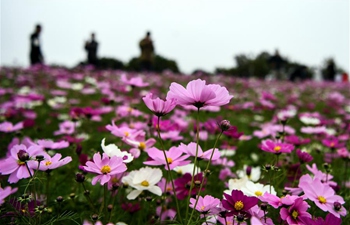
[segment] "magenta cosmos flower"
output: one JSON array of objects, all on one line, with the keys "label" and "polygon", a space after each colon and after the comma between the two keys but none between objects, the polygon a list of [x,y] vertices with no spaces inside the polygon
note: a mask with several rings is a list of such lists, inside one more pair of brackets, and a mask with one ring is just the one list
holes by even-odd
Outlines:
[{"label": "magenta cosmos flower", "polygon": [[153,147],[149,149],[148,148],[147,153],[152,160],[144,162],[144,164],[149,165],[165,165],[165,169],[168,170],[166,161],[167,162],[168,162],[170,169],[171,170],[178,166],[182,166],[187,165],[192,161],[186,160],[189,156],[187,155],[182,155],[182,152],[177,149],[176,147],[172,147],[167,151],[165,151],[166,155],[166,159],[165,159],[163,151],[160,150],[154,147]]},{"label": "magenta cosmos flower", "polygon": [[290,153],[294,148],[294,145],[285,143],[275,142],[269,139],[265,140],[263,140],[261,144],[260,148],[264,151],[276,154],[286,153]]},{"label": "magenta cosmos flower", "polygon": [[248,213],[247,211],[258,203],[258,198],[254,197],[249,197],[243,194],[243,192],[238,190],[232,190],[231,195],[229,195],[225,193],[223,193],[225,198],[221,201],[224,208],[230,211],[229,215],[236,215],[239,213],[244,213],[242,214]]},{"label": "magenta cosmos flower", "polygon": [[170,86],[169,91],[166,98],[167,100],[176,99],[179,105],[185,106],[192,105],[198,108],[198,109],[207,106],[221,106],[229,103],[230,100],[233,96],[229,94],[228,90],[226,88],[219,85],[213,84],[206,85],[206,81],[199,79],[189,82],[185,88],[179,84],[174,82]]},{"label": "magenta cosmos flower", "polygon": [[49,170],[49,171],[65,165],[72,161],[72,157],[68,156],[62,159],[62,155],[58,153],[57,153],[52,157],[49,155],[45,153],[42,155],[44,156],[44,160],[40,163],[39,168],[39,170],[45,171]]},{"label": "magenta cosmos flower", "polygon": [[102,159],[100,153],[95,153],[93,157],[93,162],[90,161],[86,162],[86,166],[82,167],[87,171],[98,175],[92,179],[92,184],[95,185],[99,180],[101,185],[103,185],[108,182],[111,178],[111,175],[119,174],[125,172],[127,169],[126,165],[123,163],[123,159],[119,157],[114,156],[110,158],[109,158],[107,154],[103,153]]},{"label": "magenta cosmos flower", "polygon": [[305,202],[304,202],[302,198],[297,198],[293,204],[288,208],[282,208],[280,211],[280,213],[281,219],[287,221],[287,223],[291,225],[296,224],[300,224],[303,222],[299,219],[302,217],[307,217],[311,218],[311,216],[308,212],[307,214],[307,210],[310,206]]},{"label": "magenta cosmos flower", "polygon": [[145,97],[142,98],[147,107],[158,117],[159,117],[163,116],[167,114],[175,108],[177,104],[177,100],[175,99],[170,99],[165,101],[160,99],[159,97],[155,98],[154,98],[152,93],[148,93]]}]

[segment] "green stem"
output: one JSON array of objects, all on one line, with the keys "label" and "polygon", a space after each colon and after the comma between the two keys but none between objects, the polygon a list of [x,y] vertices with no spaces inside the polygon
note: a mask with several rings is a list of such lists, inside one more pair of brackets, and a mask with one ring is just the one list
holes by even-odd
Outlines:
[{"label": "green stem", "polygon": [[[220,138],[222,134],[222,131],[218,136],[215,142],[214,147],[209,160],[205,170],[203,174],[202,181],[201,181],[199,189],[198,194],[196,197],[196,201],[193,208],[194,209],[196,208],[200,195],[203,185],[206,174],[205,176],[206,172],[207,173],[212,160],[212,158],[214,154],[218,141]],[[192,217],[195,210],[192,210],[192,212],[188,221],[188,225],[190,222]]]},{"label": "green stem", "polygon": [[183,224],[182,217],[180,211],[179,205],[176,194],[175,186],[173,180],[173,178],[171,172],[169,163],[166,155],[165,148],[163,141],[160,134],[160,118],[158,115],[157,125],[157,129],[158,137],[160,141],[162,147],[162,151],[164,155],[164,157],[168,171],[168,175],[170,178],[171,183],[174,195],[175,202],[176,204],[177,212],[177,216],[182,224]]},{"label": "green stem", "polygon": [[189,208],[190,207],[188,207],[190,203],[190,199],[192,191],[194,180],[195,172],[197,161],[198,154],[199,140],[199,108],[197,109],[196,126],[196,152],[194,161],[194,165],[193,169],[191,182],[190,184],[190,188],[187,200],[187,205],[185,217],[187,221],[188,212]]}]

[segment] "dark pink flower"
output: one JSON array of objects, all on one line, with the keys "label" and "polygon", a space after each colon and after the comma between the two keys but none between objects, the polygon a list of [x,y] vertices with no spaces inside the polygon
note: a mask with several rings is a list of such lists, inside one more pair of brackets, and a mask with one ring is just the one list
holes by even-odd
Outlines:
[{"label": "dark pink flower", "polygon": [[300,217],[307,217],[311,218],[311,216],[308,212],[307,214],[307,210],[310,206],[301,198],[297,198],[291,206],[287,208],[282,208],[280,211],[280,213],[281,219],[287,221],[287,223],[291,225],[294,224],[298,224],[302,221],[300,221]]},{"label": "dark pink flower", "polygon": [[192,105],[198,108],[198,109],[207,106],[220,106],[228,104],[230,100],[233,96],[229,94],[226,88],[219,86],[221,85],[212,84],[206,85],[206,81],[199,79],[189,82],[185,88],[179,84],[174,82],[170,86],[169,91],[166,98],[167,100],[176,99],[178,104],[185,106]]},{"label": "dark pink flower", "polygon": [[307,163],[313,160],[313,158],[309,153],[301,151],[302,150],[298,149],[297,148],[296,153],[299,159],[302,163]]},{"label": "dark pink flower", "polygon": [[230,215],[236,215],[239,213],[245,214],[247,211],[258,203],[258,198],[254,197],[249,197],[243,194],[243,192],[238,190],[232,190],[231,195],[224,193],[223,192],[225,199],[222,200],[222,205],[225,209],[230,210],[229,216]]},{"label": "dark pink flower", "polygon": [[[190,173],[185,173],[182,177],[178,178],[174,181],[176,193],[178,199],[181,200],[185,199],[188,195],[189,193],[191,184],[192,176]],[[201,182],[203,178],[203,174],[201,173],[200,173],[194,176],[194,182],[199,181]],[[193,187],[191,193],[191,195],[196,195],[194,194],[198,193],[199,188],[197,185],[193,184],[192,183]],[[202,188],[202,192],[204,189],[205,188]],[[206,179],[203,181],[206,182]]]},{"label": "dark pink flower", "polygon": [[262,141],[261,146],[260,148],[264,151],[276,154],[285,153],[291,153],[291,152],[294,148],[294,146],[290,144],[285,143],[275,142],[269,139]]}]

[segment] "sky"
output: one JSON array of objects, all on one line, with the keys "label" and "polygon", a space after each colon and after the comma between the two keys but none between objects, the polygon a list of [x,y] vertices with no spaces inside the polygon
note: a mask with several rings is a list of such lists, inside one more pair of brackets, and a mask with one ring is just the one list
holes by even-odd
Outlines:
[{"label": "sky", "polygon": [[29,37],[37,23],[42,24],[41,45],[46,63],[63,65],[71,67],[86,59],[86,53],[82,46],[89,39],[91,32],[95,32],[99,44],[98,57],[112,57],[126,62],[140,54],[138,43],[145,35],[146,31],[151,31],[156,53],[167,58],[175,60],[182,72],[190,73],[197,68],[212,72],[218,67],[228,68],[235,66],[234,56],[238,54],[247,54],[253,57],[265,50],[271,54],[278,49],[282,57],[314,67],[322,66],[326,58],[333,57],[338,65],[349,72],[349,0],[199,0],[180,0],[174,1],[154,0],[10,0],[1,0],[1,39],[1,65],[13,65],[25,67],[29,65]]}]

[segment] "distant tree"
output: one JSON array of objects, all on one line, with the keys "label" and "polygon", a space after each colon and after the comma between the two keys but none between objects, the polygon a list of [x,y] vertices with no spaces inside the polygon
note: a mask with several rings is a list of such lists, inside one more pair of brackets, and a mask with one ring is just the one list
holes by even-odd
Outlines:
[{"label": "distant tree", "polygon": [[109,69],[120,70],[125,69],[124,63],[121,61],[117,59],[104,57],[102,58],[100,58],[98,64],[99,65],[98,68],[101,69]]},{"label": "distant tree", "polygon": [[[168,59],[162,56],[158,55],[156,55],[154,59],[153,71],[158,72],[162,72],[165,70],[170,70],[175,73],[179,73],[180,72],[178,67],[176,61]],[[134,71],[139,71],[141,70],[139,58],[137,57],[133,57],[126,66],[127,70]]]}]

